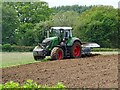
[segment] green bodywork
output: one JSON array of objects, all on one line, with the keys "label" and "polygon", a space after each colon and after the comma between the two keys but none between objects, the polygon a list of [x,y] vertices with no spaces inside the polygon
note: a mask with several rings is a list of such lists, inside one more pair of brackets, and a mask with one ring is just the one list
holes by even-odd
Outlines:
[{"label": "green bodywork", "polygon": [[[56,36],[57,37],[50,37],[45,39],[49,39],[51,41],[50,45],[45,49],[51,51],[53,48],[54,47],[59,45],[61,41],[61,38]],[[66,46],[72,46],[75,40],[78,40],[79,42],[79,39],[75,37],[71,37],[67,40],[66,41]]]},{"label": "green bodywork", "polygon": [[53,47],[58,45],[60,41],[59,41],[58,37],[50,37],[45,39],[49,39],[51,41],[50,44],[46,49],[46,50],[50,50],[48,51],[52,50]]},{"label": "green bodywork", "polygon": [[[72,37],[70,38],[69,38],[67,42],[67,46],[72,46],[75,40],[76,42],[76,40],[81,41],[78,39],[80,38]],[[80,43],[81,43],[82,42],[80,42]]]}]

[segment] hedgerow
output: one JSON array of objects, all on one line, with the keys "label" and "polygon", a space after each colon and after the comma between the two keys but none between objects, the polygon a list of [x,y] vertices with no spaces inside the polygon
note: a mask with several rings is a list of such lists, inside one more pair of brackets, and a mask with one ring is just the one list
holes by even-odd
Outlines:
[{"label": "hedgerow", "polygon": [[118,49],[116,48],[93,48],[92,51],[99,51],[97,52],[104,51],[118,51]]},{"label": "hedgerow", "polygon": [[33,51],[33,50],[35,46],[20,46],[7,44],[5,44],[0,47],[2,47],[2,51],[5,52],[29,52]]}]

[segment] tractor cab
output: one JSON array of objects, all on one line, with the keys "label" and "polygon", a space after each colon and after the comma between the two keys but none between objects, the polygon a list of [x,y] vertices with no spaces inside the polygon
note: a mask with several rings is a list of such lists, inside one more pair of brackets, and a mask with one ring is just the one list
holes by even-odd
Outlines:
[{"label": "tractor cab", "polygon": [[58,37],[60,42],[63,40],[69,40],[67,39],[72,38],[72,33],[71,32],[72,28],[70,27],[51,27],[51,29],[47,31],[47,38],[54,37]]}]

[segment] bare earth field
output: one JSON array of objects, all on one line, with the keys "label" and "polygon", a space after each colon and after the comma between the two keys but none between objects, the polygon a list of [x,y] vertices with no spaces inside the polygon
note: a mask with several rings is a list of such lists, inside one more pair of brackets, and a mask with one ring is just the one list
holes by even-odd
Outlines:
[{"label": "bare earth field", "polygon": [[47,85],[51,86],[57,84],[58,82],[62,82],[66,87],[71,88],[110,88],[118,88],[118,55],[92,55],[94,56],[80,58],[74,59],[66,59],[59,61],[38,62],[32,64],[22,65],[12,67],[4,68],[2,70],[2,83],[4,83],[11,80],[16,82],[23,83],[28,79],[31,79],[40,84],[43,85],[47,84]]}]

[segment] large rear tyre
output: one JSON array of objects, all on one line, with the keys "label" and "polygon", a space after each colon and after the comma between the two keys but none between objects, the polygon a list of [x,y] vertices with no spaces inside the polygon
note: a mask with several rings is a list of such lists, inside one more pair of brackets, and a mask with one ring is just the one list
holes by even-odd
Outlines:
[{"label": "large rear tyre", "polygon": [[62,49],[63,48],[55,47],[54,47],[51,52],[51,56],[50,54],[52,60],[60,60],[64,58],[64,53]]},{"label": "large rear tyre", "polygon": [[45,58],[45,56],[34,56],[34,59],[37,61],[41,60]]},{"label": "large rear tyre", "polygon": [[81,57],[81,44],[77,41],[72,45],[71,52],[71,57],[76,58]]}]

